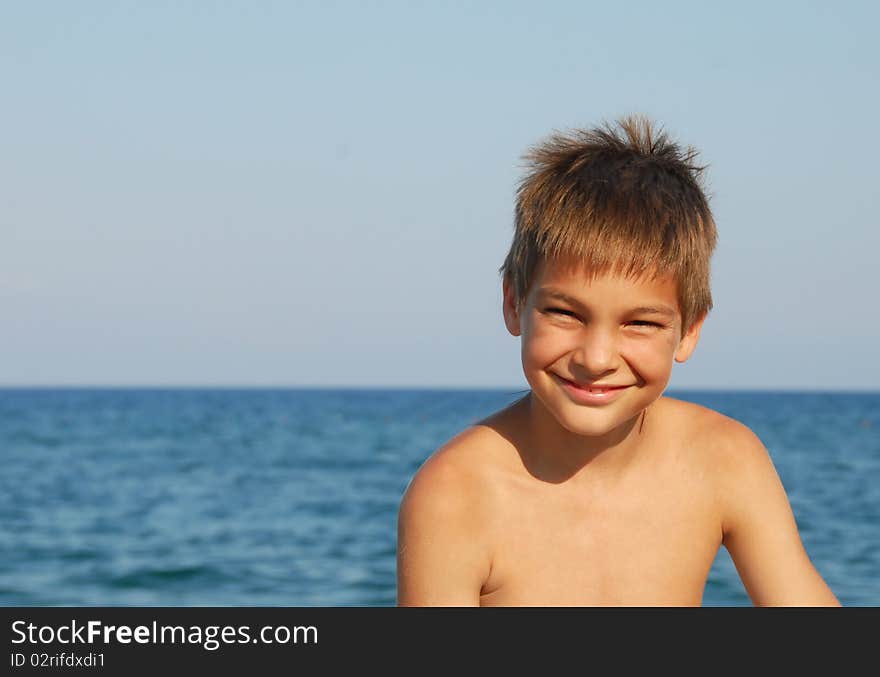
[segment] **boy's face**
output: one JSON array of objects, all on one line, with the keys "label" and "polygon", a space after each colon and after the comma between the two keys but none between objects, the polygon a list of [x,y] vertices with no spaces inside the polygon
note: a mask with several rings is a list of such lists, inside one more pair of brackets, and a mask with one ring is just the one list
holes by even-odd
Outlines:
[{"label": "boy's face", "polygon": [[528,295],[522,307],[517,309],[512,288],[504,284],[504,316],[507,327],[514,336],[521,336],[522,369],[534,395],[565,429],[580,435],[601,436],[630,421],[661,396],[670,378],[673,361],[685,362],[695,348],[704,317],[699,319],[683,336],[675,279],[669,278],[635,280],[611,274],[590,278],[584,270],[552,263],[542,263],[538,267]]}]

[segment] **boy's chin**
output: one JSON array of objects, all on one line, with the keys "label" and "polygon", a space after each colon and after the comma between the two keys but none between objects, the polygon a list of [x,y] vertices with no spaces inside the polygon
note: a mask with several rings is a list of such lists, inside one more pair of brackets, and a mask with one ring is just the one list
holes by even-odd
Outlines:
[{"label": "boy's chin", "polygon": [[613,406],[592,408],[582,408],[564,402],[561,407],[549,407],[558,424],[568,432],[582,437],[597,438],[622,438],[627,436],[646,407],[622,408]]},{"label": "boy's chin", "polygon": [[561,426],[569,432],[582,437],[596,438],[626,436],[632,428],[641,413],[640,411],[633,415],[622,419],[602,416],[586,416],[576,417],[556,416],[557,420]]}]

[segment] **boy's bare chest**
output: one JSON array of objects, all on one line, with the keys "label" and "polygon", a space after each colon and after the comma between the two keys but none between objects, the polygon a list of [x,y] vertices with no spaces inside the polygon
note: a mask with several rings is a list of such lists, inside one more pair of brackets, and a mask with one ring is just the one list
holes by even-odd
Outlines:
[{"label": "boy's bare chest", "polygon": [[684,483],[679,487],[646,482],[639,492],[636,485],[616,493],[575,495],[563,491],[513,492],[505,506],[505,516],[493,528],[492,571],[482,590],[481,605],[565,605],[582,606],[605,605],[699,605],[705,582],[721,541],[720,527],[709,495]]}]

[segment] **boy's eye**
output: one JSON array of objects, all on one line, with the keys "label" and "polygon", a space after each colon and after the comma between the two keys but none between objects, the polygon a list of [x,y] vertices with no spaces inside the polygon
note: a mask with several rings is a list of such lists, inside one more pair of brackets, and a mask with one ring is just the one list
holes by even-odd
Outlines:
[{"label": "boy's eye", "polygon": [[562,308],[551,307],[546,309],[545,312],[553,314],[557,314],[572,317],[576,317],[573,312]]},{"label": "boy's eye", "polygon": [[655,322],[643,320],[636,320],[629,323],[631,326],[641,327],[658,328],[664,326]]}]

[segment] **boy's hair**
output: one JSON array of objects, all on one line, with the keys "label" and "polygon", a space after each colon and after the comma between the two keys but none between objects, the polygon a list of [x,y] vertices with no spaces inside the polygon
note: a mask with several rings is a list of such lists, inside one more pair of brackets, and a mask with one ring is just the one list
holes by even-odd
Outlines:
[{"label": "boy's hair", "polygon": [[527,152],[528,171],[517,192],[514,238],[500,271],[511,286],[520,307],[525,301],[538,263],[547,260],[584,265],[591,276],[610,272],[635,277],[671,274],[677,282],[684,331],[712,306],[710,286],[710,259],[716,243],[716,227],[700,180],[704,168],[695,164],[698,151],[689,147],[683,150],[643,116],[629,116],[590,130],[574,130],[570,135],[556,134]]}]

